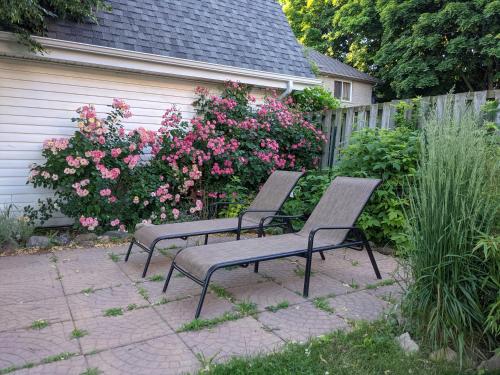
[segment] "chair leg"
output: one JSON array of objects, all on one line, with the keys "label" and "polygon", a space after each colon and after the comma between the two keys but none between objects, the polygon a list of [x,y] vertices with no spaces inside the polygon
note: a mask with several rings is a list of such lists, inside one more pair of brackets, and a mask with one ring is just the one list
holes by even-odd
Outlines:
[{"label": "chair leg", "polygon": [[169,284],[174,268],[174,262],[172,262],[172,264],[167,275],[163,288],[162,292],[165,293]]},{"label": "chair leg", "polygon": [[127,262],[131,253],[132,248],[134,244],[134,239],[132,239],[129,246],[125,259],[125,262]]},{"label": "chair leg", "polygon": [[204,245],[207,245],[208,243],[208,239],[209,235],[207,234],[206,233],[204,241]]},{"label": "chair leg", "polygon": [[364,234],[362,234],[362,238],[363,240],[364,246],[366,249],[371,263],[377,278],[378,279],[382,279],[382,277],[380,273],[374,256],[370,245]]},{"label": "chair leg", "polygon": [[150,249],[149,251],[147,260],[142,274],[142,278],[145,278],[148,269],[150,264],[153,253],[154,248],[154,244]]},{"label": "chair leg", "polygon": [[307,260],[306,262],[306,266],[304,282],[303,297],[306,298],[308,297],[310,280],[312,264],[312,254],[306,256]]},{"label": "chair leg", "polygon": [[195,319],[198,319],[201,313],[202,308],[206,294],[208,289],[209,283],[211,276],[211,274],[209,274],[206,279],[204,283],[202,293],[200,297],[199,301],[195,315]]},{"label": "chair leg", "polygon": [[323,251],[321,251],[319,252],[322,260],[326,260],[325,256]]},{"label": "chair leg", "polygon": [[255,262],[254,267],[254,273],[258,273],[259,269],[259,262]]}]

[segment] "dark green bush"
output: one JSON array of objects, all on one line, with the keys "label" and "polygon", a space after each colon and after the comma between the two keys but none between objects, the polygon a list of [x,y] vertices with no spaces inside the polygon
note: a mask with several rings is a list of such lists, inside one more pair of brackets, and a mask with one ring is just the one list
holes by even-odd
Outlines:
[{"label": "dark green bush", "polygon": [[305,90],[295,91],[292,93],[292,97],[296,106],[300,111],[309,113],[314,112],[320,112],[328,109],[332,110],[340,107],[340,101],[334,97],[331,93],[324,88],[317,86],[319,87],[307,88],[303,89]]},{"label": "dark green bush", "polygon": [[358,221],[358,225],[366,231],[369,239],[379,244],[389,244],[393,246],[400,246],[406,242],[404,232],[405,226],[404,209],[408,204],[403,188],[415,173],[418,154],[418,133],[405,127],[400,127],[393,130],[375,129],[363,129],[354,133],[350,140],[349,144],[341,153],[341,158],[338,164],[328,173],[315,173],[303,178],[295,190],[293,198],[288,201],[285,206],[286,212],[309,215],[330,182],[336,176],[369,177],[382,179],[383,183],[375,193]]}]

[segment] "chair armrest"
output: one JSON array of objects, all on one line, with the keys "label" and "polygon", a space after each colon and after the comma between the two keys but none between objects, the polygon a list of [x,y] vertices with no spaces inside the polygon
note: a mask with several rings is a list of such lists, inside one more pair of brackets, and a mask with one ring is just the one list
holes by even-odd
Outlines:
[{"label": "chair armrest", "polygon": [[303,215],[283,215],[277,214],[279,215],[271,215],[264,217],[260,220],[258,232],[260,237],[263,233],[264,229],[264,223],[269,219],[276,219],[274,218],[285,219],[286,221],[290,221],[290,219],[298,219],[303,217]]},{"label": "chair armrest", "polygon": [[242,221],[245,214],[255,212],[259,213],[263,213],[267,212],[275,214],[280,214],[281,212],[280,210],[276,211],[277,210],[273,210],[255,209],[249,209],[242,211],[238,216],[238,233],[242,232],[241,231]]},{"label": "chair armrest", "polygon": [[308,245],[308,252],[312,252],[314,243],[314,239],[317,232],[325,230],[354,230],[358,232],[359,228],[352,226],[335,226],[333,227],[320,227],[312,229],[309,234]]}]

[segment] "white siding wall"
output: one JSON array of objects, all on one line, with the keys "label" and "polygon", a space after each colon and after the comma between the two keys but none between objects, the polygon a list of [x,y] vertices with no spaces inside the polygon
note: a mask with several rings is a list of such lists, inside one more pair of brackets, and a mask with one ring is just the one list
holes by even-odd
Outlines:
[{"label": "white siding wall", "polygon": [[[0,58],[0,207],[13,203],[20,209],[25,205],[36,203],[37,199],[50,196],[51,192],[33,188],[26,183],[30,163],[42,161],[41,155],[42,143],[46,138],[69,136],[75,131],[75,124],[71,122],[71,118],[76,116],[74,110],[83,104],[94,104],[100,114],[105,113],[114,98],[121,98],[131,105],[133,116],[125,121],[127,128],[143,127],[154,130],[159,127],[164,110],[172,105],[176,105],[182,112],[185,119],[192,117],[194,112],[191,104],[194,98],[195,86],[202,85],[215,92],[219,86],[212,83],[200,82],[171,78],[57,64],[14,59]],[[258,98],[262,98],[262,90],[254,93]]]},{"label": "white siding wall", "polygon": [[[352,86],[352,96],[350,102],[342,102],[344,106],[368,105],[372,104],[372,94],[373,86],[372,84],[358,81],[352,81],[347,78],[343,78],[339,77],[338,80],[346,81],[351,82]],[[322,80],[325,88],[333,93],[334,87],[334,82],[336,78],[324,76],[318,77]]]}]

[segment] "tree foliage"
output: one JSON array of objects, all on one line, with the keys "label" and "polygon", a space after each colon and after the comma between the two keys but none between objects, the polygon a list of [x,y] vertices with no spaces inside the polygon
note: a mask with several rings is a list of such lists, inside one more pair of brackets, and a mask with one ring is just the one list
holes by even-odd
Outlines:
[{"label": "tree foliage", "polygon": [[111,10],[104,0],[0,0],[0,30],[10,31],[16,33],[21,43],[25,44],[35,51],[42,51],[42,46],[30,37],[33,35],[42,36],[46,34],[48,22],[53,19],[66,19],[75,22],[97,22],[96,13],[100,10]]},{"label": "tree foliage", "polygon": [[302,43],[343,61],[382,80],[384,84],[379,85],[377,93],[380,99],[387,99],[439,94],[443,94],[453,89],[458,92],[491,89],[498,85],[500,78],[500,0],[377,0],[280,0],[294,31]]}]

